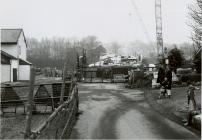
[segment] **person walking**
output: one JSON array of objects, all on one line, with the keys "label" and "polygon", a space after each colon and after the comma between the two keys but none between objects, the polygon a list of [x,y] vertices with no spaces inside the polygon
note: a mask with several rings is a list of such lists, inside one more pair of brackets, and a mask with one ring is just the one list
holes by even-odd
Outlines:
[{"label": "person walking", "polygon": [[131,88],[132,82],[132,75],[131,71],[128,71],[128,84]]},{"label": "person walking", "polygon": [[195,111],[197,109],[196,106],[195,96],[195,92],[194,92],[197,88],[197,90],[200,89],[194,86],[190,83],[188,83],[187,97],[188,99],[188,107],[191,99],[193,106]]},{"label": "person walking", "polygon": [[163,82],[164,82],[165,78],[165,70],[162,64],[159,64],[159,68],[158,72],[157,83],[159,83],[161,87],[160,88],[160,93],[159,98],[161,98],[162,94],[164,91],[164,86],[165,86]]},{"label": "person walking", "polygon": [[164,82],[165,74],[165,70],[162,64],[159,64],[159,68],[158,72],[157,83],[160,83],[161,87],[162,85],[163,80]]},{"label": "person walking", "polygon": [[167,92],[168,98],[171,98],[171,93],[172,79],[172,72],[169,66],[167,66],[165,77],[167,78],[168,85],[167,86]]},{"label": "person walking", "polygon": [[165,99],[167,91],[168,81],[166,77],[165,77],[163,82],[162,83],[161,92],[159,96],[159,98],[160,100],[162,95]]}]

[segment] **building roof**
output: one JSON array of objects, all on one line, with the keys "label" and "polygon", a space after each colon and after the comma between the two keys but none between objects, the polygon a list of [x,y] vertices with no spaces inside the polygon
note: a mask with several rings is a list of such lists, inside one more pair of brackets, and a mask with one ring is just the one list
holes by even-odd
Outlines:
[{"label": "building roof", "polygon": [[1,50],[1,64],[10,64],[10,60],[13,59],[17,59],[17,58]]},{"label": "building roof", "polygon": [[9,54],[2,50],[1,51],[1,55],[4,56],[5,56],[11,59],[17,59],[17,58]]},{"label": "building roof", "polygon": [[[10,60],[13,59],[17,60],[17,58],[1,50],[1,64],[10,64]],[[33,64],[25,60],[21,59],[19,59],[19,64],[22,65],[31,65]]]},{"label": "building roof", "polygon": [[20,29],[1,29],[1,43],[4,44],[17,44],[18,40],[18,37],[19,39],[21,32],[24,30]]},{"label": "building roof", "polygon": [[19,64],[22,65],[31,65],[33,64],[25,60],[21,59],[19,59]]}]

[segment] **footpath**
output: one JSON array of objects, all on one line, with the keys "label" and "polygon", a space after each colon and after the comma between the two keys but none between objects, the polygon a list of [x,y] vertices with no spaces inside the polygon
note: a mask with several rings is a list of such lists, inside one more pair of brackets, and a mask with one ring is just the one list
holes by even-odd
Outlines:
[{"label": "footpath", "polygon": [[[152,106],[152,108],[164,116],[173,121],[185,127],[198,135],[201,135],[201,133],[200,129],[197,129],[192,126],[184,126],[183,120],[186,119],[187,115],[189,110],[193,108],[192,103],[191,101],[189,108],[187,105],[187,99],[186,95],[187,87],[179,87],[177,88],[172,88],[172,98],[170,99],[166,98],[158,99],[159,93],[159,89],[149,89],[145,90],[145,97],[150,105]],[[196,102],[198,107],[201,107],[201,92],[201,87],[198,87],[200,90],[195,90],[195,95]]]}]

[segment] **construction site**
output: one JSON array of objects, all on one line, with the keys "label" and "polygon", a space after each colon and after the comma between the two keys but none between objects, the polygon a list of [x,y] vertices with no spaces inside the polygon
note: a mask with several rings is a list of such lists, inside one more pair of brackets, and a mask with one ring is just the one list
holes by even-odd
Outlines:
[{"label": "construction site", "polygon": [[[58,4],[57,10],[50,15],[59,20],[64,13],[67,18],[73,6],[84,5],[80,10],[72,14],[76,23],[72,23],[71,28],[78,24],[83,28],[78,30],[82,34],[85,19],[95,11],[93,22],[94,26],[90,25],[88,30],[92,29],[94,34],[99,36],[94,30],[101,28],[100,23],[96,24],[96,17],[105,17],[115,13],[117,14],[112,21],[119,17],[117,25],[122,25],[121,19],[123,12],[130,19],[126,22],[129,26],[132,22],[128,23],[134,17],[140,28],[136,27],[137,31],[135,36],[138,38],[138,30],[140,30],[145,42],[138,41],[134,42],[122,43],[114,41],[108,42],[98,40],[96,36],[89,36],[81,38],[78,34],[70,33],[76,37],[64,38],[71,35],[64,31],[70,20],[63,25],[59,24],[65,29],[61,30],[52,27],[46,35],[59,32],[59,34],[50,38],[41,38],[41,40],[30,37],[28,22],[20,28],[6,26],[1,29],[1,107],[0,118],[1,126],[0,139],[201,139],[201,64],[201,50],[202,42],[201,38],[202,0],[197,0],[189,5],[188,10],[192,20],[191,29],[193,28],[191,41],[183,44],[168,43],[168,29],[163,12],[167,10],[164,0],[153,0],[150,5],[143,7],[140,6],[147,1],[130,0],[127,2],[120,1],[115,4],[111,2],[96,3],[90,0],[86,0],[86,3],[78,2],[65,2],[57,3],[53,0],[47,7],[47,11],[39,8],[37,16],[38,18],[42,12],[43,18],[48,20],[48,13]],[[46,20],[39,19],[38,22],[43,22],[44,31],[40,30],[35,35],[46,31],[46,26],[53,23],[58,24],[56,20],[46,23]],[[154,21],[152,29],[148,28],[149,23],[145,22],[145,13],[150,15]],[[106,18],[102,23],[106,28],[101,29],[102,33],[107,35],[107,24],[110,20]],[[122,38],[129,38],[129,36],[119,34],[118,29],[127,27],[127,25],[116,28],[114,36],[118,34]],[[126,12],[116,10],[126,5]],[[25,16],[36,15],[29,10]],[[176,8],[171,15],[175,12],[182,14],[183,12]],[[26,6],[27,2],[19,2],[18,5]],[[100,13],[104,13],[103,6],[109,11],[103,15]],[[11,12],[19,14],[15,8]],[[112,29],[116,24],[109,23]],[[65,8],[65,4],[72,6]],[[5,2],[5,6],[11,3]],[[113,36],[107,38],[113,40]],[[42,3],[43,7],[47,3]],[[148,7],[152,7],[150,12]],[[33,3],[32,9],[36,3]]]}]

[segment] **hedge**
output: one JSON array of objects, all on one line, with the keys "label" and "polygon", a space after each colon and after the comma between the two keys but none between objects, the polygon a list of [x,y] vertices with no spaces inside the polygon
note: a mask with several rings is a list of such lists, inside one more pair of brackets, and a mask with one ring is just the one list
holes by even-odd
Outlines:
[{"label": "hedge", "polygon": [[181,82],[189,82],[187,81],[194,82],[201,82],[201,74],[188,74],[186,75],[181,75],[180,78]]},{"label": "hedge", "polygon": [[135,71],[134,80],[135,78],[134,83],[138,89],[139,88],[151,87],[151,86],[153,75],[151,74],[148,75],[143,72],[139,71]]}]

